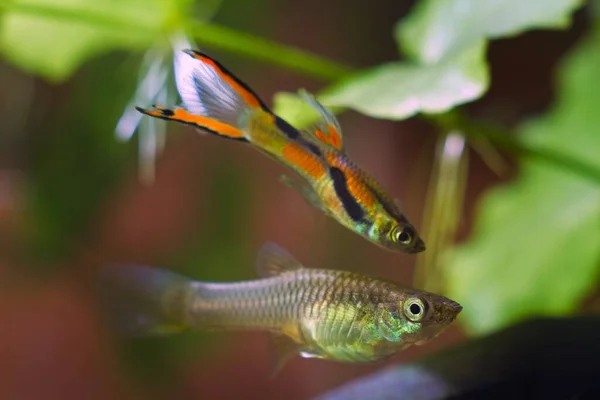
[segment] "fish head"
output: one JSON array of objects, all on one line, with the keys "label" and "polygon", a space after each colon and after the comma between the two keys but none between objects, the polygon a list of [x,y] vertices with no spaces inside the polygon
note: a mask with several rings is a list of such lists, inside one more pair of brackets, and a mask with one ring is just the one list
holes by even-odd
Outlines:
[{"label": "fish head", "polygon": [[385,248],[390,250],[408,253],[418,253],[424,251],[426,248],[424,241],[419,235],[415,227],[403,218],[390,218],[382,218],[378,219],[370,230],[369,235],[373,241]]},{"label": "fish head", "polygon": [[377,327],[381,338],[380,345],[383,351],[391,352],[393,348],[400,349],[412,345],[421,345],[439,335],[454,321],[462,309],[461,305],[454,301],[442,296],[414,289],[398,288],[392,295],[390,301],[380,303],[377,320]]}]

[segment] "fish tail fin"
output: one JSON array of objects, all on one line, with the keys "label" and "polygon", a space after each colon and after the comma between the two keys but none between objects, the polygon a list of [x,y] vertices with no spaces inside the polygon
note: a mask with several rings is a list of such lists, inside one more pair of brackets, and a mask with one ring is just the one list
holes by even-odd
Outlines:
[{"label": "fish tail fin", "polygon": [[212,118],[194,114],[185,109],[180,107],[170,108],[166,108],[161,106],[153,105],[151,109],[136,107],[136,110],[144,114],[157,118],[191,125],[219,136],[229,139],[246,142],[248,141],[245,136],[243,130],[239,128]]},{"label": "fish tail fin", "polygon": [[190,124],[220,136],[232,139],[247,141],[244,132],[249,117],[254,112],[261,111],[271,113],[264,103],[252,90],[217,61],[203,53],[188,49],[176,54],[174,64],[176,86],[182,100],[184,108],[166,109],[158,106],[153,110],[138,109],[141,113],[164,119]]},{"label": "fish tail fin", "polygon": [[103,268],[100,272],[97,287],[101,309],[109,324],[121,333],[136,336],[169,334],[182,331],[188,328],[185,319],[187,301],[191,286],[191,280],[172,272],[157,268],[133,265],[115,265]]}]

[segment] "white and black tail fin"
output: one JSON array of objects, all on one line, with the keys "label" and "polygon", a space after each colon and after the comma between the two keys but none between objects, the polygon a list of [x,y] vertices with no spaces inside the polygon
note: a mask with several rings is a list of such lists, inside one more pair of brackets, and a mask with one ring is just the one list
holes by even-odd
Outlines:
[{"label": "white and black tail fin", "polygon": [[198,51],[188,49],[181,52],[175,59],[175,76],[177,88],[185,106],[191,113],[212,118],[231,125],[236,125],[240,115],[250,110],[261,109],[265,111],[269,111],[267,107],[259,97],[244,83],[217,61],[209,56]]},{"label": "white and black tail fin", "polygon": [[136,336],[168,334],[185,330],[187,326],[184,320],[188,295],[190,291],[190,280],[180,275],[166,270],[144,266],[121,264],[102,268],[99,272],[96,288],[102,312],[111,326],[115,328],[119,333]]},{"label": "white and black tail fin", "polygon": [[183,102],[184,107],[169,108],[153,105],[152,109],[136,107],[139,112],[158,118],[188,124],[226,138],[241,141],[248,141],[244,132],[245,125],[249,114],[254,111],[260,110],[271,113],[263,101],[244,83],[236,77],[217,61],[205,54],[198,51],[186,49],[176,54],[174,64],[176,85]]}]

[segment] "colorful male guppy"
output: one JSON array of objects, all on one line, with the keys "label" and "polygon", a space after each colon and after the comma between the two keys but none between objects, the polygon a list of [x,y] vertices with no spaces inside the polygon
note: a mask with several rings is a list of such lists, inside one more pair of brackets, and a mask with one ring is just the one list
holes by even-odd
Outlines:
[{"label": "colorful male guppy", "polygon": [[393,200],[381,189],[380,185],[350,160],[344,150],[340,127],[337,118],[305,91],[301,93],[305,101],[321,115],[320,121],[311,129],[302,131],[295,128],[271,111],[251,89],[233,75],[218,62],[206,55],[192,50],[185,50],[176,56],[175,65],[176,83],[185,108],[168,109],[156,105],[152,110],[137,108],[140,112],[158,118],[188,124],[225,138],[248,142],[271,157],[291,168],[307,182],[301,185],[283,176],[284,182],[298,190],[309,202],[353,231],[384,248],[410,253],[425,251],[425,245],[414,227],[401,212]]},{"label": "colorful male guppy", "polygon": [[257,263],[258,272],[262,279],[231,283],[211,283],[195,281],[168,271],[149,267],[124,265],[104,268],[100,288],[105,290],[111,317],[129,334],[162,334],[187,329],[220,330],[254,330],[270,332],[276,356],[273,360],[274,371],[278,369],[293,355],[356,363],[382,360],[413,344],[420,345],[437,336],[451,324],[462,310],[462,306],[447,298],[390,282],[345,271],[305,268],[285,250],[269,242],[259,252]]}]

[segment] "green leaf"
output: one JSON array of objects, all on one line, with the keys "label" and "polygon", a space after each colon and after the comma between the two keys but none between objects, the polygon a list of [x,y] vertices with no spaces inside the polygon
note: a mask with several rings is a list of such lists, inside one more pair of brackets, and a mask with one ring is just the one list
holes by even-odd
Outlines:
[{"label": "green leaf", "polygon": [[414,59],[427,64],[436,63],[445,58],[455,56],[482,40],[516,35],[528,29],[541,28],[565,29],[569,26],[570,14],[584,2],[580,0],[557,0],[535,1],[509,0],[429,0],[419,2],[410,17],[396,25],[395,36],[402,50]]},{"label": "green leaf", "polygon": [[435,65],[423,66],[400,62],[386,64],[355,76],[330,89],[320,97],[326,106],[348,107],[371,116],[390,119],[403,119],[420,112],[437,113],[446,111],[457,105],[476,99],[488,88],[489,78],[484,58],[485,42],[481,41],[456,57]]},{"label": "green leaf", "polygon": [[407,62],[391,63],[360,73],[329,90],[322,97],[324,104],[351,108],[370,116],[395,120],[407,118],[419,112],[432,113],[444,112],[458,105],[478,99],[484,94],[489,85],[489,74],[485,56],[487,39],[516,34],[530,28],[563,28],[568,26],[570,13],[581,4],[581,0],[551,0],[544,2],[532,2],[497,0],[430,0],[420,2],[410,16],[396,26],[396,39],[411,60]]},{"label": "green leaf", "polygon": [[[600,187],[568,171],[525,159],[519,180],[488,192],[481,204],[475,228],[470,241],[457,249],[447,260],[448,295],[464,305],[463,322],[476,333],[495,330],[518,320],[537,315],[559,315],[573,312],[587,294],[597,286],[600,262]],[[523,140],[541,149],[559,150],[600,168],[598,153],[600,146],[600,114],[597,109],[600,98],[600,81],[596,78],[600,67],[600,31],[581,45],[567,60],[560,69],[558,101],[553,110],[546,115],[522,127]]]},{"label": "green leaf", "polygon": [[167,23],[176,13],[179,2],[167,2],[160,0],[96,0],[92,2],[84,0],[56,0],[52,2],[15,0],[1,7],[4,11],[0,28],[0,53],[13,63],[33,73],[38,74],[52,81],[61,81],[67,78],[86,60],[101,53],[114,49],[141,48],[148,46],[160,38]]},{"label": "green leaf", "polygon": [[274,97],[274,105],[273,109],[276,114],[297,128],[303,128],[308,126],[313,123],[319,118],[319,114],[300,97],[294,93],[286,92],[277,92]]}]

